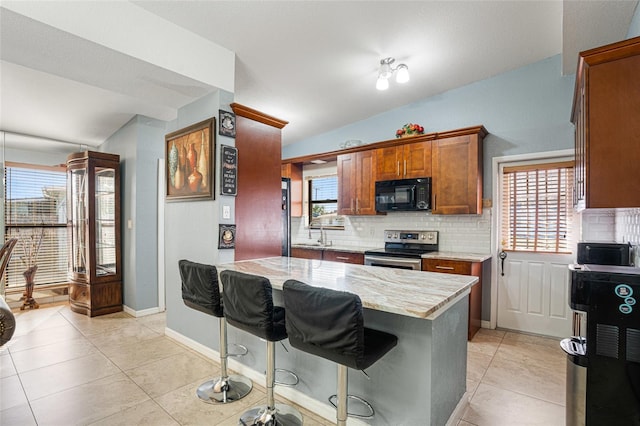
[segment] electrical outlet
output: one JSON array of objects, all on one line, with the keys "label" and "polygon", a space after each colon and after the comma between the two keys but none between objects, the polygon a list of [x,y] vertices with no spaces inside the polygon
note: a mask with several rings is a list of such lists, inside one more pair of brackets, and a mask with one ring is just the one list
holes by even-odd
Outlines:
[{"label": "electrical outlet", "polygon": [[223,205],[223,219],[230,219],[231,216],[230,211],[230,206],[228,205]]}]

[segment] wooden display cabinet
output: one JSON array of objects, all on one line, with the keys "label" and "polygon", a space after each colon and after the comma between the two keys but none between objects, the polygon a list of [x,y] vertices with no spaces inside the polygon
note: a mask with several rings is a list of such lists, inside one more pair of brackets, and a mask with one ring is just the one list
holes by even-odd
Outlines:
[{"label": "wooden display cabinet", "polygon": [[120,199],[120,175],[118,155],[88,151],[71,154],[67,160],[67,224],[69,235],[69,294],[71,310],[92,317],[122,311],[121,232]]}]

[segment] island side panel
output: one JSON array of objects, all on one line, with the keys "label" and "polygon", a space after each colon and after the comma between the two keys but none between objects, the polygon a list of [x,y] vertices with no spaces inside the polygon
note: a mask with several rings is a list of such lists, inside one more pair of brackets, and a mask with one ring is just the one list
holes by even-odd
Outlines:
[{"label": "island side panel", "polygon": [[468,313],[469,297],[465,297],[452,306],[442,314],[432,321],[432,367],[431,384],[432,396],[431,425],[445,425],[466,391]]}]

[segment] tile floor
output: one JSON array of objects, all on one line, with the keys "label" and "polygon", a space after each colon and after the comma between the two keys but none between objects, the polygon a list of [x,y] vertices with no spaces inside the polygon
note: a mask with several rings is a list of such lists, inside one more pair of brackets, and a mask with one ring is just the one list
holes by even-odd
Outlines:
[{"label": "tile floor", "polygon": [[[46,305],[33,311],[15,311],[18,325],[13,339],[0,349],[0,422],[3,426],[50,425],[213,425],[226,426],[235,425],[239,413],[265,399],[264,388],[257,383],[249,396],[236,403],[223,406],[206,404],[195,398],[195,388],[209,377],[217,367],[216,363],[164,336],[165,316],[161,314],[138,318],[121,313],[91,318],[71,312],[67,304]],[[538,425],[564,425],[565,358],[556,340],[510,332],[482,329],[469,344],[468,363],[468,389],[472,399],[458,426]],[[323,426],[333,424],[301,408],[306,425]]]}]

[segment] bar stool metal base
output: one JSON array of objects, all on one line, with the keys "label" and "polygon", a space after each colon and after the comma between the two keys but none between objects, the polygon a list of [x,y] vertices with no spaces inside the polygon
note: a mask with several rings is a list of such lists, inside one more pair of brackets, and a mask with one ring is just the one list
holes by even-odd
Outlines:
[{"label": "bar stool metal base", "polygon": [[229,375],[224,382],[219,377],[201,384],[198,388],[196,394],[202,401],[213,404],[228,403],[238,400],[246,396],[252,389],[252,381],[246,377],[239,375]]},{"label": "bar stool metal base", "polygon": [[239,420],[238,426],[248,426],[252,425],[259,426],[302,426],[303,422],[301,413],[293,407],[285,404],[277,404],[275,406],[275,411],[272,407],[270,410],[266,405],[254,407],[242,414]]}]

